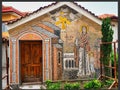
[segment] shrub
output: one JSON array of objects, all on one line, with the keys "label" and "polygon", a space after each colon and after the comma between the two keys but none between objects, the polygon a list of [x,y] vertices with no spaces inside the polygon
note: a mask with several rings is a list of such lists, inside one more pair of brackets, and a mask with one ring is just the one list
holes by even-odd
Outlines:
[{"label": "shrub", "polygon": [[65,83],[64,86],[64,90],[72,90],[72,84],[68,83]]},{"label": "shrub", "polygon": [[47,89],[50,85],[51,87],[52,81],[50,80],[46,80],[46,82],[45,82],[47,87]]},{"label": "shrub", "polygon": [[50,86],[46,89],[50,90],[48,89],[53,90],[58,90],[62,87],[61,86],[59,82],[57,83],[52,83],[51,86]]},{"label": "shrub", "polygon": [[78,83],[73,83],[72,86],[72,90],[79,90],[80,88],[80,84]]},{"label": "shrub", "polygon": [[101,88],[102,85],[100,81],[98,80],[94,80],[90,81],[84,84],[84,88],[87,89],[97,89]]},{"label": "shrub", "polygon": [[79,90],[80,88],[80,84],[78,83],[70,83],[72,84],[68,83],[65,83],[64,86],[64,90]]},{"label": "shrub", "polygon": [[104,84],[108,86],[110,86],[113,82],[113,80],[105,80],[105,83]]},{"label": "shrub", "polygon": [[45,82],[48,90],[50,89],[51,90],[60,89],[61,85],[61,83],[60,82],[54,83],[53,84],[51,80],[48,80]]}]

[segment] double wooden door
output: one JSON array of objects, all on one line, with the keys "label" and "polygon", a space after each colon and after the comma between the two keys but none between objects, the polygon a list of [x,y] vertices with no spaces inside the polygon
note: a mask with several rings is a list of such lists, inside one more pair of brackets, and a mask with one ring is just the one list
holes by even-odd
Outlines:
[{"label": "double wooden door", "polygon": [[42,81],[42,41],[20,41],[20,50],[21,58],[20,56],[21,60],[21,81],[24,82],[37,82]]}]

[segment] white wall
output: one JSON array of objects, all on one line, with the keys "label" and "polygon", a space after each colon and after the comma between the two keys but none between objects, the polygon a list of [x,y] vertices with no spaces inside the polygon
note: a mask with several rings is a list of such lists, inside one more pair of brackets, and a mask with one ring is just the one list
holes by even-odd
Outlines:
[{"label": "white wall", "polygon": [[6,44],[2,43],[2,67],[6,67],[6,56],[5,45]]},{"label": "white wall", "polygon": [[119,40],[118,39],[118,23],[117,22],[113,22],[111,23],[115,25],[116,26],[112,26],[112,28],[114,31],[113,37],[113,41]]},{"label": "white wall", "polygon": [[[112,26],[112,28],[114,32],[113,37],[113,41],[117,41],[118,39],[118,22],[113,22],[111,23],[115,26]],[[118,48],[118,44],[117,42],[116,48]]]}]

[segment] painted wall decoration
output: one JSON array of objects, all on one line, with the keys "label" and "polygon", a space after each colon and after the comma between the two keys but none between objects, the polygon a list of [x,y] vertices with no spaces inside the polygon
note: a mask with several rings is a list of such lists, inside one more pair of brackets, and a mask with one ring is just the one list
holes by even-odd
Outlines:
[{"label": "painted wall decoration", "polygon": [[58,22],[57,20],[55,24],[58,26],[60,23],[61,25],[61,30],[65,30],[68,24],[69,26],[70,22],[63,14],[65,13],[61,11],[60,14],[59,19],[58,17]]},{"label": "painted wall decoration", "polygon": [[93,44],[96,37],[101,37],[101,32],[97,29],[99,29],[97,24],[96,23],[92,21],[88,18],[72,9],[66,6],[62,7],[57,10],[55,10],[49,13],[51,19],[50,22],[51,22],[57,26],[61,28],[61,38],[64,42],[64,52],[68,53],[72,53],[74,50],[74,44],[76,37],[79,37],[80,39],[81,31],[81,27],[84,26],[88,26],[86,27],[90,30],[88,31],[87,31],[90,37],[89,38],[90,43],[90,47],[94,47],[94,44]]},{"label": "painted wall decoration", "polygon": [[90,47],[88,39],[89,38],[87,33],[88,31],[88,30],[87,26],[82,26],[81,28],[82,34],[80,35],[80,39],[78,39],[79,44],[78,42],[79,50],[78,49],[79,57],[79,66],[78,77],[87,76],[91,75],[91,72],[94,72],[94,69],[89,70],[91,69],[89,68],[92,68],[90,65],[89,55],[90,51]]},{"label": "painted wall decoration", "polygon": [[[90,76],[94,74],[95,73],[96,63],[96,62],[99,63],[98,60],[99,60],[96,54],[96,52],[98,52],[99,48],[98,47],[96,51],[96,42],[97,44],[96,39],[101,37],[101,35],[100,26],[96,23],[91,20],[80,13],[79,13],[68,7],[62,7],[58,9],[60,10],[56,10],[52,11],[55,13],[49,13],[51,19],[50,23],[51,22],[57,26],[61,28],[61,32],[60,36],[64,43],[63,46],[63,52],[66,53],[74,53],[74,57],[76,65],[75,65],[78,71],[77,76],[79,77],[86,76]],[[76,49],[77,50],[77,54],[73,51]],[[78,43],[77,48],[74,47],[76,47],[75,44]],[[86,47],[83,47],[84,46]]]}]

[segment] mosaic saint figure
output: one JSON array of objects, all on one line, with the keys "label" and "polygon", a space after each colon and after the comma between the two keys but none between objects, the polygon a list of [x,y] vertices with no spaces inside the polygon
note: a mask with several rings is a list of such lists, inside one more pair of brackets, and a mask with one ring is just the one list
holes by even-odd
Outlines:
[{"label": "mosaic saint figure", "polygon": [[95,63],[94,57],[94,53],[92,51],[90,54],[90,67],[91,77],[95,76],[92,74],[95,74],[94,61]]},{"label": "mosaic saint figure", "polygon": [[78,77],[87,76],[91,75],[90,74],[90,65],[88,52],[90,51],[90,48],[88,40],[87,27],[86,26],[82,26],[82,34],[80,35],[79,42],[79,66]]}]

